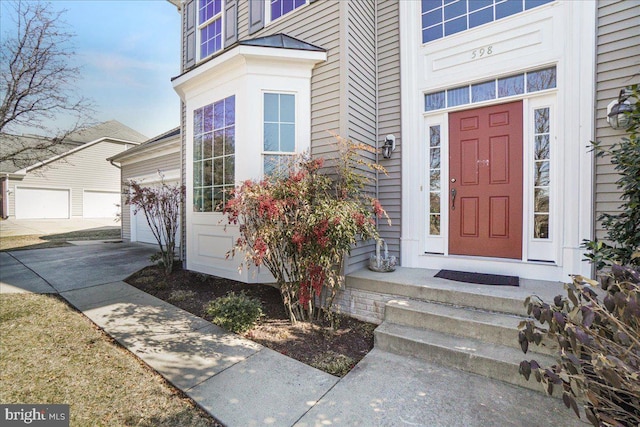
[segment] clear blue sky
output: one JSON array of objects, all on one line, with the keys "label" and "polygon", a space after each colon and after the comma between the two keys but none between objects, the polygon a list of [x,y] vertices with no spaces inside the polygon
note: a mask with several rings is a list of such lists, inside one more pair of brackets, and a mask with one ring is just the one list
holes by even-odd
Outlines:
[{"label": "clear blue sky", "polygon": [[[55,0],[51,2],[55,8],[68,10],[64,16],[70,31],[76,34],[74,41],[77,61],[82,66],[82,74],[77,83],[82,93],[93,101],[96,110],[95,121],[104,121],[115,119],[149,137],[159,134],[179,125],[180,100],[173,90],[170,79],[180,73],[180,16],[175,6],[165,0]],[[7,27],[7,8],[0,5],[3,37]]]}]

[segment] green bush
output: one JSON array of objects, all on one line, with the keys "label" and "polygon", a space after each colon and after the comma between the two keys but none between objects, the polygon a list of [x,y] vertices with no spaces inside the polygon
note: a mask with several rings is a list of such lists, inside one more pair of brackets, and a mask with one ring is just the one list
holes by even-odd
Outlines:
[{"label": "green bush", "polygon": [[207,306],[206,311],[212,322],[230,331],[237,333],[243,333],[253,328],[258,321],[263,316],[262,303],[256,298],[251,297],[242,292],[238,294],[230,291],[226,296],[210,301]]}]

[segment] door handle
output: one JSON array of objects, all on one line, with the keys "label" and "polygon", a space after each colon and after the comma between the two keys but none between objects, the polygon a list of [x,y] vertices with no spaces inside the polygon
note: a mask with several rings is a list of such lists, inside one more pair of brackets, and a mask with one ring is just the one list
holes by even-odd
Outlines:
[{"label": "door handle", "polygon": [[454,210],[455,210],[455,199],[457,194],[457,190],[454,188],[452,188],[451,191],[451,204],[452,202],[451,209]]}]

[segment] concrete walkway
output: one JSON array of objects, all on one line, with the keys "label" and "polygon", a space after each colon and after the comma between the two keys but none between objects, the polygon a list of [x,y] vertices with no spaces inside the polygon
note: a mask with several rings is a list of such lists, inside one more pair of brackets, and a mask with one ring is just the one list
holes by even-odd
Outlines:
[{"label": "concrete walkway", "polygon": [[147,246],[102,243],[94,245],[0,253],[0,292],[31,292],[58,293],[124,346],[192,398],[202,407],[227,426],[393,426],[397,425],[444,426],[584,426],[562,406],[562,402],[541,394],[475,375],[376,350],[369,353],[348,375],[341,379],[317,370],[255,343],[229,333],[206,321],[124,283],[123,279],[148,263],[148,258],[156,249]]}]

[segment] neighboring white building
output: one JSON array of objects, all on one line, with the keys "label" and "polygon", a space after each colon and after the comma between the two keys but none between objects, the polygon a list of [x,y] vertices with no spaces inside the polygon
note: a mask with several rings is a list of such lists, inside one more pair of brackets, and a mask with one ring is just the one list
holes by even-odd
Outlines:
[{"label": "neighboring white building", "polygon": [[[119,215],[120,195],[120,172],[117,167],[107,162],[107,158],[137,145],[147,138],[143,135],[117,121],[114,120],[102,123],[71,135],[47,154],[46,159],[36,150],[27,158],[35,159],[29,164],[20,168],[11,162],[4,162],[0,167],[0,179],[2,186],[2,216],[19,219],[82,218],[115,218]],[[22,136],[18,140],[14,136],[2,143],[2,150],[11,150],[14,143],[23,146],[36,146],[42,143],[42,139],[35,136]]]},{"label": "neighboring white building", "polygon": [[[133,180],[143,184],[152,186],[162,181],[171,185],[180,183],[180,153],[181,137],[180,128],[176,128],[150,139],[129,150],[117,154],[107,160],[120,165],[121,171],[121,180],[123,184]],[[121,202],[122,210],[121,214],[122,234],[122,239],[135,242],[158,244],[150,229],[143,212],[136,212],[132,206],[126,204],[126,197],[123,189]],[[180,236],[178,236],[178,246]]]}]

